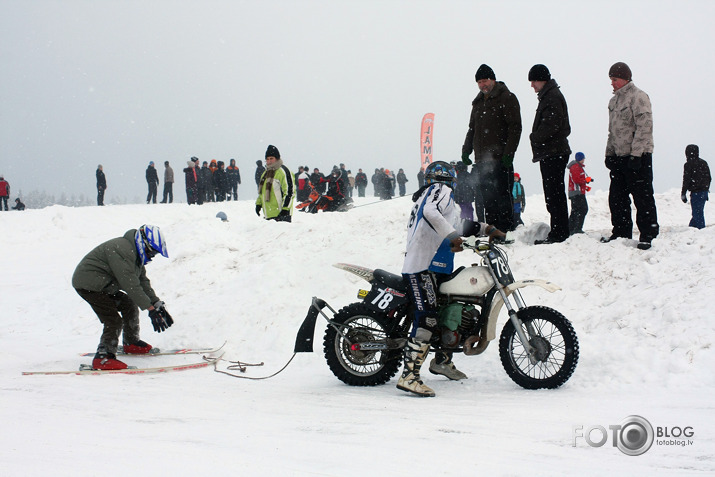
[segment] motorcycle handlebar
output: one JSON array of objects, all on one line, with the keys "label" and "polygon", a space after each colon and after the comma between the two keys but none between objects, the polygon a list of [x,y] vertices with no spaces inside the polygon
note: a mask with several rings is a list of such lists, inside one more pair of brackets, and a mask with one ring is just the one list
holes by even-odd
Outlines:
[{"label": "motorcycle handlebar", "polygon": [[474,250],[476,252],[481,252],[489,250],[491,246],[489,242],[483,242],[479,240],[477,240],[474,245],[468,244],[470,243],[464,242],[462,243],[462,247],[465,248]]}]

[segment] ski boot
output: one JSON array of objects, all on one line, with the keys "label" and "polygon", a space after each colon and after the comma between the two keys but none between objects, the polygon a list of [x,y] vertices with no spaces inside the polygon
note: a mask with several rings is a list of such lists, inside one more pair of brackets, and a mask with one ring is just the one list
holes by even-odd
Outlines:
[{"label": "ski boot", "polygon": [[452,361],[452,352],[437,352],[435,357],[431,360],[429,370],[432,374],[445,376],[451,380],[458,380],[467,379],[467,375],[458,370]]},{"label": "ski boot", "polygon": [[125,354],[149,354],[153,347],[147,343],[141,340],[140,340],[132,344],[123,344],[123,350]]},{"label": "ski boot", "polygon": [[404,368],[401,376],[399,379],[396,387],[401,390],[413,393],[419,396],[426,397],[434,397],[435,393],[432,389],[424,384],[420,377],[420,369],[425,360],[430,348],[429,343],[417,341],[413,339],[409,339],[405,345],[404,358]]},{"label": "ski boot", "polygon": [[109,353],[97,353],[94,357],[92,364],[92,368],[96,370],[116,370],[127,369],[128,365],[116,359],[116,355]]}]

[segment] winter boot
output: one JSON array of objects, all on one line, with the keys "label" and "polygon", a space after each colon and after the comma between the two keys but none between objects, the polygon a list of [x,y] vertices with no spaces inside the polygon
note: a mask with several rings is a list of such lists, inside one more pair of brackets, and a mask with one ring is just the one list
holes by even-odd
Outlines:
[{"label": "winter boot", "polygon": [[123,350],[125,354],[149,354],[151,349],[154,347],[141,340],[140,340],[133,344],[123,344]]},{"label": "winter boot", "polygon": [[117,370],[126,369],[128,366],[124,363],[116,359],[116,355],[109,353],[97,353],[94,357],[92,364],[92,368],[96,370]]},{"label": "winter boot", "polygon": [[457,369],[452,361],[452,352],[437,352],[435,358],[432,359],[430,363],[429,370],[432,374],[445,376],[451,380],[458,380],[467,379],[467,376],[462,372]]},{"label": "winter boot", "polygon": [[411,339],[405,344],[404,357],[404,368],[402,374],[397,383],[397,388],[401,390],[425,397],[431,397],[435,396],[435,392],[421,381],[420,374],[420,369],[425,360],[428,353],[430,344]]}]

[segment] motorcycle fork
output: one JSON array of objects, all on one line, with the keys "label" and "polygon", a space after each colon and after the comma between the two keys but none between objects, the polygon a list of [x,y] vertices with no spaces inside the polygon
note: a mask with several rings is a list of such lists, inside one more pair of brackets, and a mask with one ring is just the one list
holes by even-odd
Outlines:
[{"label": "motorcycle fork", "polygon": [[[504,286],[494,277],[498,291],[508,312],[509,318],[512,323],[519,338],[532,364],[537,364],[537,360],[534,347],[530,344],[530,340],[524,330],[524,323],[518,318],[517,311],[526,307],[523,298],[518,290],[514,290],[511,295],[514,299],[517,305],[517,309],[514,309],[504,290]],[[530,336],[535,336],[536,332],[531,323],[525,325]],[[495,273],[489,268],[493,275]]]}]

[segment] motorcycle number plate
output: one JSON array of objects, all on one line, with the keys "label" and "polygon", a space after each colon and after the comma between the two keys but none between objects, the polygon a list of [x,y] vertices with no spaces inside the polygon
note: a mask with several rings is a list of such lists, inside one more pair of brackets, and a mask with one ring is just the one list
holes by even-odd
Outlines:
[{"label": "motorcycle number plate", "polygon": [[507,286],[514,282],[514,279],[512,274],[510,268],[502,256],[490,251],[487,255],[489,263],[491,266],[498,280],[503,286]]},{"label": "motorcycle number plate", "polygon": [[365,298],[365,302],[374,307],[382,311],[389,310],[405,302],[407,298],[405,294],[389,287],[384,287],[374,286],[366,296]]}]

